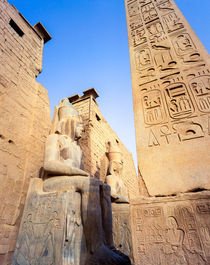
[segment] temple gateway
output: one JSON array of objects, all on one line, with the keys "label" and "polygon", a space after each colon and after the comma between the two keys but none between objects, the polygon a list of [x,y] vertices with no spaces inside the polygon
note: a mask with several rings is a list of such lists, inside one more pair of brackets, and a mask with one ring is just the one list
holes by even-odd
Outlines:
[{"label": "temple gateway", "polygon": [[134,165],[133,157],[102,115],[97,100],[99,96],[94,87],[83,91],[83,95],[70,95],[59,99],[52,120],[50,114],[50,106],[47,90],[35,80],[42,70],[42,57],[44,44],[51,40],[51,36],[40,21],[32,26],[16,8],[5,0],[0,0],[0,175],[1,182],[0,193],[0,265],[173,265],[210,265],[210,66],[210,56],[178,8],[173,0],[125,0],[130,58],[138,166],[138,173]]}]

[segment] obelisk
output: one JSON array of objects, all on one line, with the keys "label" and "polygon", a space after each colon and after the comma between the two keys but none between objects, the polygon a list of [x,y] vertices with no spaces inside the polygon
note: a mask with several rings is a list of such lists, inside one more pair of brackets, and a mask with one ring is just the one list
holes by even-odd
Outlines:
[{"label": "obelisk", "polygon": [[209,55],[204,47],[176,5],[173,0],[125,0],[126,6],[132,81],[138,160],[140,171],[150,196],[178,194],[176,193],[206,189],[210,189],[210,113],[210,78]]}]

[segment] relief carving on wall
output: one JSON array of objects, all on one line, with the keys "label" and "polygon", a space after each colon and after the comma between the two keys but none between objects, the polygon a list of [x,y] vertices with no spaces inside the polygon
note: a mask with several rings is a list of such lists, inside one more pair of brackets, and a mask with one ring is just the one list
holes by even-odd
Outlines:
[{"label": "relief carving on wall", "polygon": [[200,112],[205,113],[210,113],[210,76],[200,76],[195,78],[190,81],[190,87],[195,100],[198,108]]},{"label": "relief carving on wall", "polygon": [[171,118],[176,119],[185,118],[191,116],[194,111],[194,107],[192,101],[188,92],[187,88],[184,83],[175,83],[165,88],[165,96],[169,113],[171,117]]},{"label": "relief carving on wall", "polygon": [[[148,265],[169,265],[173,264],[178,265],[207,265],[210,261],[210,255],[208,251],[210,247],[210,226],[209,219],[210,215],[209,204],[206,200],[201,206],[199,203],[194,207],[189,202],[185,203],[178,202],[158,204],[157,206],[148,206],[145,204],[132,206],[133,236],[133,242],[135,246],[135,261],[137,265],[143,264]],[[206,214],[202,215],[203,211]]]},{"label": "relief carving on wall", "polygon": [[142,104],[143,106],[145,123],[149,125],[152,125],[159,124],[164,121],[165,117],[166,117],[163,102],[161,92],[158,90],[154,90],[146,92],[142,96]]}]

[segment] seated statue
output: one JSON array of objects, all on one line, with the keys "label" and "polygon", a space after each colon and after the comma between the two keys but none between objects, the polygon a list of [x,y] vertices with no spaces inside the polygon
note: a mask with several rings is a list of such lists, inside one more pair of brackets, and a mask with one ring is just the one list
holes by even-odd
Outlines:
[{"label": "seated statue", "polygon": [[109,153],[108,151],[109,163],[108,174],[105,181],[111,188],[111,197],[113,202],[120,203],[129,203],[129,200],[127,196],[127,190],[121,178],[122,176],[123,167],[123,163],[121,157],[121,153],[118,146],[113,146],[111,142],[109,142]]},{"label": "seated statue", "polygon": [[77,111],[72,106],[67,98],[66,98],[61,101],[59,106],[55,108],[52,130],[46,141],[45,147],[45,151],[44,166],[45,177],[62,175],[69,176],[73,176],[77,175],[84,176],[88,176],[89,174],[83,170],[82,157],[82,151],[77,142],[77,141],[81,136],[83,129],[83,125],[80,117]]},{"label": "seated statue", "polygon": [[[70,103],[68,99],[63,99],[55,110],[53,121],[52,132],[48,137],[46,143],[44,162],[44,180],[43,188],[44,192],[72,192],[72,204],[67,211],[67,227],[64,233],[66,235],[64,253],[65,264],[80,265],[122,265],[131,264],[128,257],[115,249],[113,241],[112,230],[112,216],[110,194],[110,188],[107,184],[103,184],[100,180],[90,177],[88,173],[83,170],[82,157],[82,152],[77,142],[81,135],[83,128],[82,122],[78,113]],[[122,186],[120,190],[123,195]]]}]

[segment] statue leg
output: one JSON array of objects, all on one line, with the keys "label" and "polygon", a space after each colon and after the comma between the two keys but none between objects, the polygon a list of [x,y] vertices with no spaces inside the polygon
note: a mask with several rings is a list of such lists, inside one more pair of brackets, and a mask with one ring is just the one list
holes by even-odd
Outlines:
[{"label": "statue leg", "polygon": [[87,253],[86,265],[130,265],[130,261],[116,252],[113,246],[112,231],[112,217],[111,210],[110,193],[110,189],[108,185],[103,185],[101,181],[91,178],[88,185],[84,185],[82,189],[82,219],[86,241]]},{"label": "statue leg", "polygon": [[109,185],[105,184],[104,184],[100,186],[101,203],[102,215],[102,222],[106,244],[109,248],[113,248],[114,246],[112,230],[112,218],[111,199],[111,190]]}]

